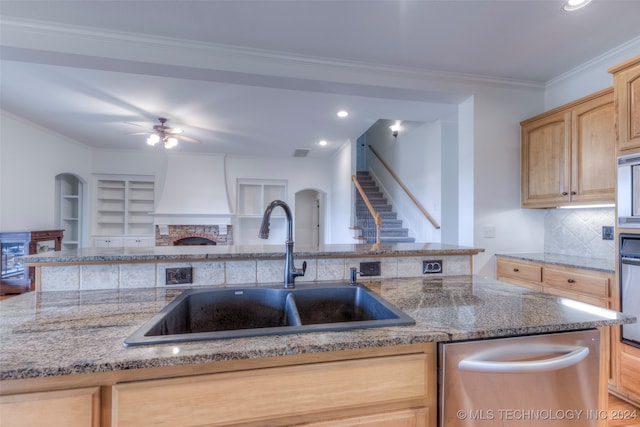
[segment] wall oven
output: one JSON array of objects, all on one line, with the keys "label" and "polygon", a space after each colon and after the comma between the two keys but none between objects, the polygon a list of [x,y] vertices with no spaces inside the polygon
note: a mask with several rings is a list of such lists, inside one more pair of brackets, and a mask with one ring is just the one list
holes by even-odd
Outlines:
[{"label": "wall oven", "polygon": [[618,220],[618,226],[625,228],[640,228],[640,154],[634,154],[625,156],[619,157],[617,161],[618,165],[618,191],[617,198]]},{"label": "wall oven", "polygon": [[[640,234],[620,234],[620,249],[619,256],[620,270],[619,280],[620,286],[620,308],[622,312],[640,318]],[[621,341],[632,346],[640,348],[640,323],[621,325]]]}]

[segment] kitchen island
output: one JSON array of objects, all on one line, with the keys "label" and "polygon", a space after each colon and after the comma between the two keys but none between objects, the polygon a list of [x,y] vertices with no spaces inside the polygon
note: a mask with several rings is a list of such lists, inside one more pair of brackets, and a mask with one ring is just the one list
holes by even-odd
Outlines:
[{"label": "kitchen island", "polygon": [[289,425],[337,419],[372,419],[370,425],[395,425],[390,420],[416,420],[414,425],[436,425],[436,343],[548,333],[595,328],[635,322],[632,317],[499,282],[467,275],[430,278],[390,278],[361,282],[417,321],[413,326],[316,333],[125,348],[122,341],[181,292],[178,288],[160,288],[30,293],[1,302],[0,319],[0,390],[3,406],[21,404],[31,412],[42,399],[77,407],[80,398],[92,423],[76,425],[140,425],[145,420],[162,425],[204,425],[239,425]]},{"label": "kitchen island", "polygon": [[[35,290],[48,291],[105,289],[124,289],[154,286],[163,287],[168,284],[167,270],[178,268],[191,268],[191,285],[228,285],[282,281],[285,252],[284,245],[259,245],[255,246],[187,246],[96,248],[86,248],[33,255],[21,258],[31,267],[35,267]],[[307,269],[304,277],[297,277],[298,282],[308,282],[349,279],[349,267],[360,268],[361,262],[378,262],[380,266],[379,276],[383,278],[414,277],[423,275],[424,261],[437,260],[441,267],[435,276],[452,275],[468,275],[472,273],[472,260],[482,249],[435,243],[404,243],[400,244],[360,244],[356,245],[344,244],[323,245],[318,248],[295,248],[296,265],[307,262]]]}]

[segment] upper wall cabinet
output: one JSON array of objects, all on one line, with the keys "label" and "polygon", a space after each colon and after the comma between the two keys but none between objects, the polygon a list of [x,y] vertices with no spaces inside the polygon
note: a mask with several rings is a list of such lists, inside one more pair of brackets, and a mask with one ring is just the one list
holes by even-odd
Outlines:
[{"label": "upper wall cabinet", "polygon": [[614,75],[614,85],[617,120],[617,131],[618,149],[620,155],[631,154],[640,150],[640,55],[608,70]]},{"label": "upper wall cabinet", "polygon": [[522,206],[528,208],[547,208],[575,204],[598,203],[613,203],[615,198],[615,142],[613,89],[610,88],[521,122],[522,140]]}]

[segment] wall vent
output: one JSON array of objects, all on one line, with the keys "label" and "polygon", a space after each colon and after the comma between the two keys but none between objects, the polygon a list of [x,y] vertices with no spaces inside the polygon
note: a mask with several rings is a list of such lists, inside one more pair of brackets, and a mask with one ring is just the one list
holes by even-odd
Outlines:
[{"label": "wall vent", "polygon": [[311,150],[307,149],[296,149],[294,152],[293,158],[294,157],[306,157]]}]

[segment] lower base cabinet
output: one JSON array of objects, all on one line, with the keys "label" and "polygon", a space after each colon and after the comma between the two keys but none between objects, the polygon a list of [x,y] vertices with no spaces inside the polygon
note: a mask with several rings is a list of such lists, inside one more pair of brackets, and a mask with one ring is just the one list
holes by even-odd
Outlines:
[{"label": "lower base cabinet", "polygon": [[[235,361],[137,371],[125,371],[53,378],[58,390],[51,390],[51,378],[29,381],[29,386],[14,385],[9,381],[0,382],[0,423],[3,427],[28,426],[67,427],[159,427],[231,426],[384,427],[435,427],[437,414],[436,343],[430,343],[375,349],[352,350],[257,360]],[[63,389],[65,384],[77,387],[84,382],[95,387]]]},{"label": "lower base cabinet", "polygon": [[39,427],[43,426],[64,427],[100,427],[100,389],[96,387],[87,388],[35,393],[20,394],[0,397],[0,426],[5,427]]},{"label": "lower base cabinet", "polygon": [[387,413],[351,418],[309,423],[296,425],[295,427],[417,427],[426,425],[427,413],[426,409],[410,409],[408,410],[395,411]]}]

